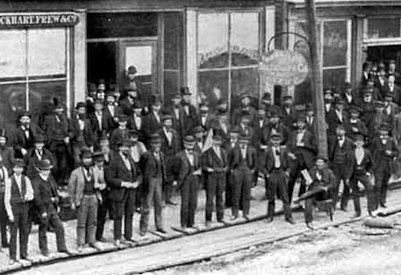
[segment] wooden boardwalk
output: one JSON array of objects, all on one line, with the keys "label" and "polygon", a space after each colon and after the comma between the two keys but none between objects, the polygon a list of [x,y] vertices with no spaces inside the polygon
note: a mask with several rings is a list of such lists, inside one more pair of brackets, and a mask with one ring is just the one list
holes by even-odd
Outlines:
[{"label": "wooden boardwalk", "polygon": [[[283,216],[277,217],[273,223],[267,225],[262,219],[266,214],[267,201],[262,200],[264,188],[257,186],[253,192],[254,199],[251,203],[251,215],[252,222],[247,223],[242,219],[237,220],[234,224],[222,224],[214,223],[211,229],[204,228],[204,205],[205,201],[204,194],[200,194],[200,205],[196,219],[199,229],[185,233],[174,230],[179,224],[179,207],[172,207],[168,206],[164,208],[165,222],[168,233],[164,235],[153,233],[141,237],[137,234],[139,215],[135,216],[134,223],[136,231],[134,237],[137,241],[136,247],[110,253],[104,253],[115,250],[112,244],[112,223],[107,223],[106,238],[111,242],[103,244],[104,251],[99,253],[89,248],[81,254],[69,258],[65,255],[56,253],[47,258],[40,257],[37,247],[37,232],[32,234],[30,240],[30,255],[35,261],[24,266],[20,264],[12,266],[8,265],[8,251],[0,253],[0,264],[3,272],[25,269],[21,274],[112,274],[139,273],[196,261],[235,251],[255,245],[271,242],[302,234],[309,230],[304,225],[303,213],[299,212],[294,214],[297,225],[291,225],[285,222]],[[350,212],[336,211],[333,223],[323,212],[315,213],[317,225],[323,228],[340,223],[351,222],[350,218],[353,214],[352,202],[349,203]],[[65,224],[69,248],[73,250],[76,248],[75,241],[75,222],[69,222]],[[393,190],[389,195],[389,207],[395,207],[400,205],[401,190]],[[55,241],[54,234],[50,234],[52,243],[51,250],[55,251]],[[229,219],[229,212],[227,208],[226,213],[227,222]],[[366,208],[366,199],[362,199],[364,208]],[[42,266],[41,263],[49,263]],[[35,266],[28,269],[31,265]]]}]

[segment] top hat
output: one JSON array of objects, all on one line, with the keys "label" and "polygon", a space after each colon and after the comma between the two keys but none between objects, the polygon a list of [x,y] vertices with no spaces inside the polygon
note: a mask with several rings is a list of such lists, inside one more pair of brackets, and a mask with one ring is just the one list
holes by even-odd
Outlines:
[{"label": "top hat", "polygon": [[195,142],[195,140],[193,136],[191,135],[187,135],[186,137],[185,135],[183,142],[184,146],[194,146]]},{"label": "top hat", "polygon": [[45,143],[45,137],[43,135],[39,134],[35,136],[34,137],[34,143]]},{"label": "top hat", "polygon": [[192,93],[190,92],[188,87],[186,86],[180,88],[180,93],[183,95],[192,95]]}]

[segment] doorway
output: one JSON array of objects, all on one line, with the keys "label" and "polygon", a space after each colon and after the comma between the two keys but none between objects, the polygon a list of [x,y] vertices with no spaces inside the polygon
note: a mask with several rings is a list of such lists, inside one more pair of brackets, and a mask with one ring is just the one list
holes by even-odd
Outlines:
[{"label": "doorway", "polygon": [[383,62],[387,67],[389,59],[390,60],[395,60],[397,68],[401,68],[401,45],[391,45],[389,46],[369,46],[367,49],[367,60],[369,60],[373,62],[378,62],[376,63]]}]

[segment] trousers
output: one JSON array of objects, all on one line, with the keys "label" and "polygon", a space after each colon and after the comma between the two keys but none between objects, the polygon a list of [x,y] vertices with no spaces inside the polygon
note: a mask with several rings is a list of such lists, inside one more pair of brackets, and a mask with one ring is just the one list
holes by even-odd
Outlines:
[{"label": "trousers", "polygon": [[182,227],[192,227],[195,222],[195,216],[197,205],[199,185],[199,177],[192,175],[187,177],[180,187],[181,199],[180,221]]},{"label": "trousers", "polygon": [[216,204],[216,211],[217,221],[223,220],[224,214],[224,210],[223,197],[226,181],[226,173],[212,173],[208,175],[208,179],[206,187],[206,221],[212,221],[212,214]]},{"label": "trousers", "polygon": [[92,194],[93,195],[84,195],[82,199],[81,205],[79,207],[77,213],[77,245],[84,245],[86,239],[90,245],[96,242],[95,234],[96,232],[97,219],[98,207],[98,203],[96,195]]},{"label": "trousers", "polygon": [[48,252],[47,232],[49,225],[53,227],[56,235],[57,249],[59,251],[63,251],[67,250],[65,242],[65,234],[63,225],[59,217],[56,209],[54,205],[50,204],[47,209],[46,213],[48,214],[46,218],[41,217],[39,225],[39,247],[42,252]]},{"label": "trousers", "polygon": [[17,248],[17,235],[19,230],[20,254],[21,259],[27,259],[27,251],[29,235],[28,217],[29,215],[29,204],[26,202],[19,203],[11,203],[12,211],[14,216],[14,220],[11,224],[10,233],[10,245],[9,249],[10,253],[10,259],[16,260]]},{"label": "trousers", "polygon": [[147,192],[144,195],[142,202],[141,214],[140,225],[140,232],[148,232],[149,222],[150,206],[153,201],[154,209],[155,225],[157,230],[163,228],[162,223],[162,182],[163,184],[162,178],[150,178],[148,184],[149,184]]},{"label": "trousers", "polygon": [[233,200],[232,211],[232,216],[238,216],[239,208],[241,203],[243,207],[243,214],[248,216],[250,208],[250,195],[252,179],[252,172],[248,167],[244,166],[240,166],[233,170],[234,181],[234,185],[232,191]]},{"label": "trousers", "polygon": [[372,182],[369,177],[365,174],[357,175],[359,174],[355,175],[354,175],[350,182],[351,187],[353,195],[354,208],[356,213],[360,215],[361,213],[360,196],[359,194],[358,181],[362,183],[364,186],[366,191],[368,206],[368,211],[371,212],[375,210],[376,208],[375,196],[373,187]]}]

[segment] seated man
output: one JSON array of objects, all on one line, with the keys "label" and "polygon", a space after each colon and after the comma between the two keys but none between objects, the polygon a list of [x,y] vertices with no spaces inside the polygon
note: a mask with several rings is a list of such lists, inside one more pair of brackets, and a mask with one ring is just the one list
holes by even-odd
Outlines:
[{"label": "seated man", "polygon": [[313,205],[315,201],[321,201],[326,200],[331,198],[332,191],[336,183],[336,179],[334,173],[326,166],[327,159],[322,156],[318,156],[315,160],[315,165],[309,172],[310,178],[306,180],[309,192],[316,191],[314,195],[307,198],[305,202],[305,221],[308,228],[315,229],[312,223],[313,219]]}]

